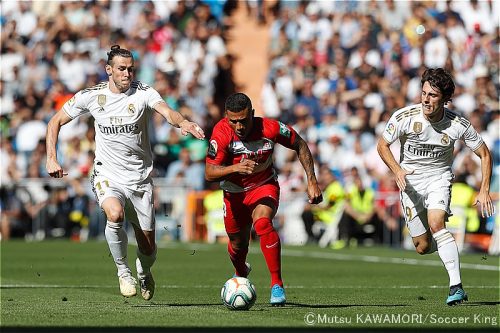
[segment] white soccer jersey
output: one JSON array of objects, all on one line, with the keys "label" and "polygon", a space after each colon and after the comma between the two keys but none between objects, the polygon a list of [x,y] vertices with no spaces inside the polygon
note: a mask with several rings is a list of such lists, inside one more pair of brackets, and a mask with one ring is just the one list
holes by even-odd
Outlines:
[{"label": "white soccer jersey", "polygon": [[400,165],[404,169],[410,171],[414,170],[419,173],[425,173],[431,171],[435,173],[450,171],[453,159],[454,144],[456,140],[463,140],[467,146],[473,151],[479,148],[483,142],[481,137],[467,119],[452,111],[445,108],[443,119],[436,123],[430,123],[424,116],[421,104],[415,104],[398,110],[392,115],[384,130],[383,137],[388,143],[392,143],[399,138],[401,143]]},{"label": "white soccer jersey", "polygon": [[148,132],[148,123],[153,111],[153,106],[163,100],[156,90],[138,81],[132,81],[130,89],[123,93],[112,93],[108,86],[108,82],[103,82],[95,86],[79,91],[68,101],[63,105],[63,110],[69,117],[74,118],[90,112],[95,120],[95,139],[96,143],[95,160],[95,168],[98,175],[103,175],[121,184],[129,186],[137,185],[147,178],[152,170],[152,155]]}]

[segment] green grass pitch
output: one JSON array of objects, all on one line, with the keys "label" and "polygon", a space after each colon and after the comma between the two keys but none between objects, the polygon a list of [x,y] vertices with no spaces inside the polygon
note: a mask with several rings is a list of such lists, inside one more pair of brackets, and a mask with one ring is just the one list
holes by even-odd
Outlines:
[{"label": "green grass pitch", "polygon": [[[499,330],[499,257],[479,255],[462,255],[462,279],[470,301],[452,308],[445,305],[448,277],[437,255],[420,256],[412,252],[385,248],[360,248],[340,250],[321,249],[316,247],[284,247],[283,252],[283,274],[287,295],[287,306],[279,308],[269,307],[269,276],[258,243],[252,243],[248,259],[253,268],[250,278],[256,287],[258,296],[255,306],[248,311],[229,311],[220,302],[220,288],[233,273],[225,245],[187,244],[172,243],[160,245],[157,261],[153,269],[157,289],[152,301],[145,301],[139,296],[127,299],[120,295],[114,266],[105,242],[72,243],[68,241],[20,242],[1,242],[1,326],[5,328],[40,327],[52,328],[91,327],[198,328],[265,327],[304,329],[374,328],[403,329],[468,328],[483,331],[487,329]],[[129,263],[133,264],[135,259],[135,246],[129,246]]]}]

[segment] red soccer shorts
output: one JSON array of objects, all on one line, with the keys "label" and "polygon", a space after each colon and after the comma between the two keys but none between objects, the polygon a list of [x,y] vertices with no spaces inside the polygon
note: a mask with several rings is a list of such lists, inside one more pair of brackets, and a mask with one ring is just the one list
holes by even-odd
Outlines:
[{"label": "red soccer shorts", "polygon": [[277,210],[279,203],[280,188],[278,182],[273,181],[257,187],[247,192],[235,193],[224,192],[224,220],[225,228],[227,233],[239,233],[242,227],[252,224],[252,213],[256,206],[261,203],[263,199],[272,200],[274,203]]}]

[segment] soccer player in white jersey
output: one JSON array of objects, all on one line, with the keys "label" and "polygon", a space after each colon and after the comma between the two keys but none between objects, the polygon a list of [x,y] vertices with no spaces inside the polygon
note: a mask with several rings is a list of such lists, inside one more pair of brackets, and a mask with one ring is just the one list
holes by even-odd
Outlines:
[{"label": "soccer player in white jersey", "polygon": [[137,281],[132,275],[127,258],[127,235],[123,227],[124,217],[133,225],[138,246],[137,253],[136,266],[142,297],[147,300],[153,297],[155,284],[151,272],[151,268],[156,259],[155,222],[153,203],[153,184],[150,175],[152,168],[152,155],[148,131],[148,124],[154,111],[158,112],[172,125],[181,129],[183,135],[190,133],[198,139],[204,139],[204,132],[197,124],[187,120],[179,113],[169,108],[156,90],[138,81],[133,81],[134,67],[134,60],[130,51],[113,44],[109,53],[105,69],[109,77],[108,81],[78,92],[53,116],[48,125],[46,142],[47,150],[46,168],[51,177],[62,178],[65,172],[57,160],[56,145],[61,126],[81,115],[89,113],[95,118],[96,146],[93,177],[91,181],[97,200],[107,217],[105,236],[118,271],[120,290],[121,294],[126,297],[136,296]]},{"label": "soccer player in white jersey", "polygon": [[[480,136],[467,120],[455,112],[445,108],[445,104],[451,100],[455,87],[452,76],[442,68],[426,69],[421,79],[422,88],[420,104],[411,105],[396,111],[391,117],[379,142],[377,148],[382,159],[394,174],[398,186],[401,191],[401,201],[407,225],[416,250],[420,254],[427,254],[437,251],[448,273],[450,290],[446,303],[452,305],[466,301],[468,298],[462,287],[460,274],[459,255],[456,243],[450,232],[446,229],[445,222],[450,214],[451,183],[454,176],[451,170],[455,140],[462,140],[481,160],[482,182],[475,201],[484,216],[494,215],[494,207],[489,193],[492,168],[490,152]],[[401,153],[400,164],[396,161],[388,146],[398,139],[401,143]]]}]

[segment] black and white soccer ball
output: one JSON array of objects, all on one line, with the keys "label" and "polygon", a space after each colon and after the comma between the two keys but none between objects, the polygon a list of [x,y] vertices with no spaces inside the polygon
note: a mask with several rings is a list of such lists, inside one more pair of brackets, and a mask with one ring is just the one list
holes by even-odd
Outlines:
[{"label": "black and white soccer ball", "polygon": [[251,308],[254,304],[256,300],[257,296],[255,287],[249,279],[242,277],[234,277],[226,281],[221,291],[221,298],[224,305],[230,309],[235,310],[247,310]]}]

